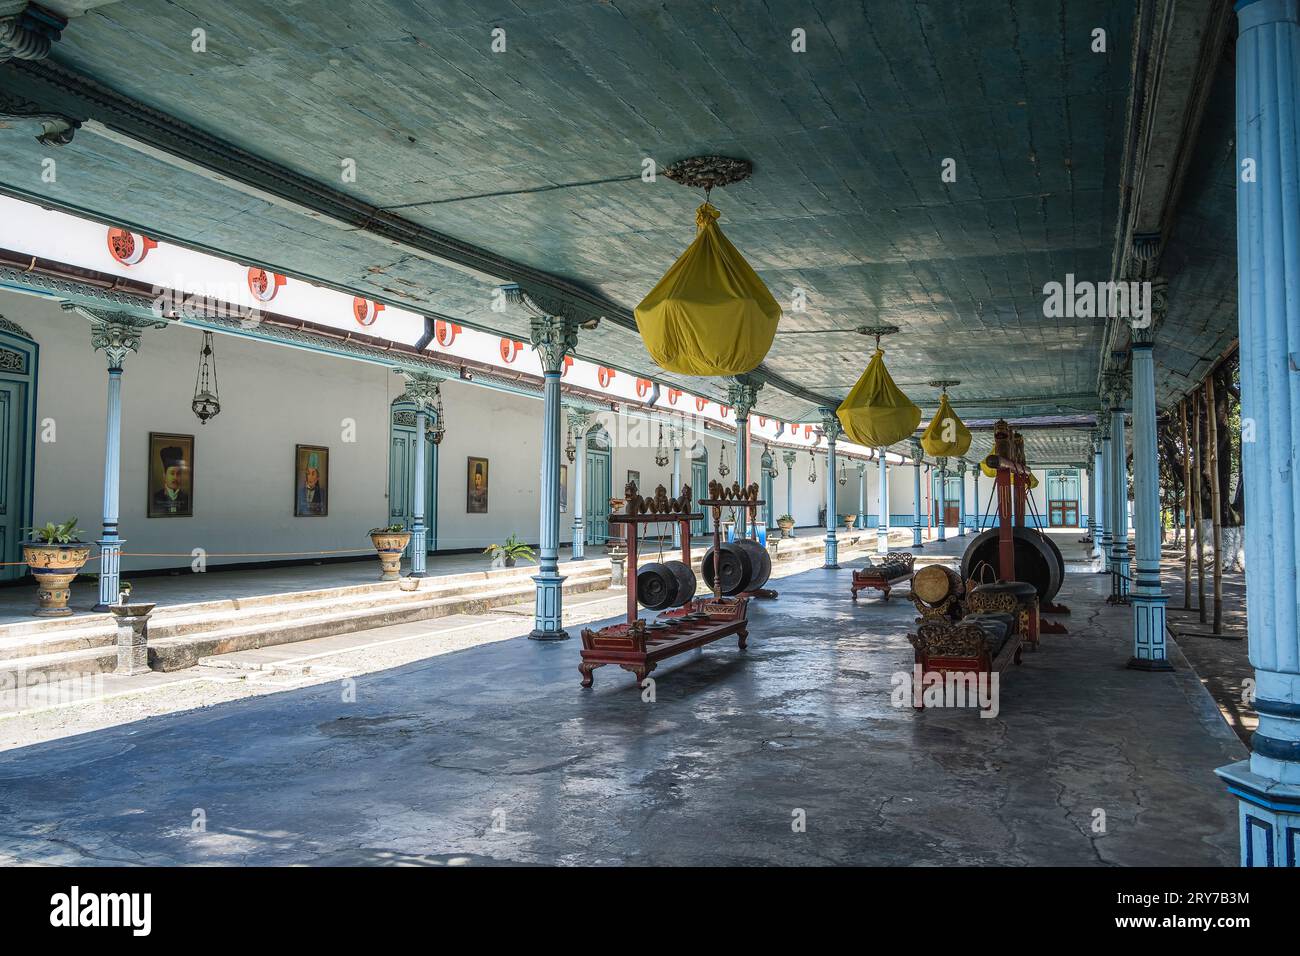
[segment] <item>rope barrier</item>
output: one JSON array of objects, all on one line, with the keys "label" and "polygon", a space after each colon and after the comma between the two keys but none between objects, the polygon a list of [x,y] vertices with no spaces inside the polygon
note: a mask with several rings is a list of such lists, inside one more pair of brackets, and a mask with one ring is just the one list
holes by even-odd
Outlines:
[{"label": "rope barrier", "polygon": [[[373,553],[373,549],[364,548],[304,551],[272,552],[204,552],[203,557],[299,557],[325,555]],[[191,552],[137,552],[121,551],[119,557],[172,557],[192,559],[197,556]],[[0,562],[0,567],[28,566],[24,560],[14,562]],[[102,554],[94,554],[87,558],[86,565],[101,560]]]}]

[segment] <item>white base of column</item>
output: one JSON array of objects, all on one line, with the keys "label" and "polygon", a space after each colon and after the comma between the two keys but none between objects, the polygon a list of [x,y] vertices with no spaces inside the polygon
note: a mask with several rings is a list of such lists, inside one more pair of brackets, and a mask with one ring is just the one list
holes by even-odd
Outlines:
[{"label": "white base of column", "polygon": [[1239,802],[1240,866],[1245,867],[1300,867],[1300,786],[1281,784],[1251,772],[1248,759],[1215,770]]}]

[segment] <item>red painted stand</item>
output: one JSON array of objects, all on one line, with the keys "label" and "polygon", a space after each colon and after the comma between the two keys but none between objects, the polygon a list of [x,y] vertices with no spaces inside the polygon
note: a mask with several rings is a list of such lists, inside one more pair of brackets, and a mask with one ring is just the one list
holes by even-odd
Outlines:
[{"label": "red painted stand", "polygon": [[[714,532],[715,592],[712,597],[692,600],[685,605],[662,613],[651,623],[638,617],[637,586],[637,527],[648,524],[678,522],[681,528],[682,562],[690,564],[690,522],[704,518],[702,513],[666,515],[662,514],[614,515],[609,518],[610,525],[624,527],[628,558],[627,587],[627,618],[625,622],[596,630],[583,628],[580,670],[583,688],[592,687],[594,669],[610,663],[634,673],[638,686],[660,661],[734,634],[738,636],[738,647],[743,650],[747,645],[747,596],[724,597],[716,589],[720,581],[718,566],[720,545],[719,520],[720,508],[714,507]],[[706,498],[700,504],[715,504]]]}]

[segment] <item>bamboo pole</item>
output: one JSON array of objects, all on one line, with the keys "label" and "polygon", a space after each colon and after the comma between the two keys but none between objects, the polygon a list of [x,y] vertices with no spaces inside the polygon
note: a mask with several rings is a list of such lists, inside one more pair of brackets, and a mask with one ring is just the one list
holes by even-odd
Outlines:
[{"label": "bamboo pole", "polygon": [[1191,463],[1189,433],[1187,421],[1186,398],[1179,402],[1180,421],[1182,434],[1183,460],[1183,492],[1184,556],[1184,610],[1191,609],[1191,479]]},{"label": "bamboo pole", "polygon": [[1193,392],[1193,444],[1195,459],[1193,466],[1194,493],[1193,498],[1193,518],[1196,534],[1196,553],[1199,622],[1206,623],[1203,535],[1202,530],[1202,495],[1203,463],[1204,457],[1201,442],[1202,433],[1200,396]]},{"label": "bamboo pole", "polygon": [[1207,443],[1212,516],[1213,566],[1213,633],[1217,634],[1222,632],[1221,516],[1221,496],[1219,478],[1217,438],[1217,398],[1212,377],[1206,377],[1205,386],[1207,417]]}]

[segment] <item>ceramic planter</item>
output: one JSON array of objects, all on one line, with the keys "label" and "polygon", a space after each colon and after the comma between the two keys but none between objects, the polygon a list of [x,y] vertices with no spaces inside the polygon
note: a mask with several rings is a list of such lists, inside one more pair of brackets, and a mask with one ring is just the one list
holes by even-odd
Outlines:
[{"label": "ceramic planter", "polygon": [[856,515],[852,514],[846,514],[842,516],[844,523],[845,530],[849,531],[853,530],[856,519]]},{"label": "ceramic planter", "polygon": [[792,530],[794,527],[794,521],[791,519],[778,519],[777,523],[783,537],[793,537]]},{"label": "ceramic planter", "polygon": [[400,579],[400,569],[402,556],[410,540],[411,533],[407,531],[400,532],[371,532],[370,537],[379,557],[381,565],[381,581],[394,581]]},{"label": "ceramic planter", "polygon": [[68,606],[70,595],[70,585],[89,558],[91,545],[76,543],[67,545],[53,544],[26,544],[23,548],[23,556],[38,584],[39,608],[33,612],[36,616],[67,616],[73,613]]}]

